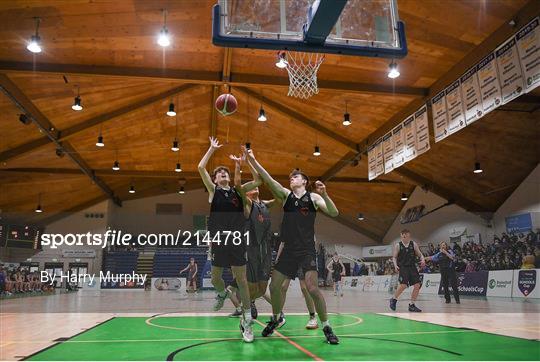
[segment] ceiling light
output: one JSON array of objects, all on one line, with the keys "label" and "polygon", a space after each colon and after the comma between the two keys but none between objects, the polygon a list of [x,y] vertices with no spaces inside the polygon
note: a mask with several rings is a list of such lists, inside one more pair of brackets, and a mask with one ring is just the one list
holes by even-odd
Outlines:
[{"label": "ceiling light", "polygon": [[114,161],[114,163],[112,168],[115,172],[116,171],[120,170],[119,162],[118,161]]},{"label": "ceiling light", "polygon": [[169,108],[167,112],[166,113],[167,115],[171,117],[176,116],[175,108],[174,103],[171,102],[169,105]]},{"label": "ceiling light", "polygon": [[32,35],[30,40],[27,45],[26,49],[33,53],[39,53],[42,51],[41,40],[41,39],[38,33],[39,27],[39,26],[41,19],[39,18],[34,18],[36,22],[36,30],[35,35]]},{"label": "ceiling light", "polygon": [[103,141],[103,136],[99,135],[97,139],[96,146],[99,147],[104,147],[105,145]]},{"label": "ceiling light", "polygon": [[183,186],[182,186],[178,192],[180,194],[185,194],[185,190]]},{"label": "ceiling light", "polygon": [[175,172],[182,172],[181,165],[180,163],[177,163],[175,168]]},{"label": "ceiling light", "polygon": [[408,195],[407,197],[406,193],[402,193],[401,196],[401,201],[407,201],[408,199]]},{"label": "ceiling light", "polygon": [[320,148],[319,146],[315,146],[314,149],[313,155],[315,156],[319,156],[321,155]]},{"label": "ceiling light", "polygon": [[479,162],[475,162],[475,167],[473,172],[476,174],[479,174],[483,172],[483,169],[481,167]]},{"label": "ceiling light", "polygon": [[164,47],[168,47],[171,43],[169,34],[168,30],[166,26],[166,21],[167,11],[163,10],[164,21],[164,25],[160,31],[157,42],[160,46]]},{"label": "ceiling light", "polygon": [[257,119],[258,121],[263,122],[267,121],[267,116],[266,118],[265,112],[262,106],[261,107],[259,113],[259,115]]},{"label": "ceiling light", "polygon": [[175,152],[179,151],[179,144],[177,140],[175,139],[173,142],[173,144],[171,148],[172,151]]},{"label": "ceiling light", "polygon": [[397,64],[393,61],[392,61],[389,66],[389,70],[388,75],[389,78],[394,79],[400,76],[400,72],[398,70]]}]

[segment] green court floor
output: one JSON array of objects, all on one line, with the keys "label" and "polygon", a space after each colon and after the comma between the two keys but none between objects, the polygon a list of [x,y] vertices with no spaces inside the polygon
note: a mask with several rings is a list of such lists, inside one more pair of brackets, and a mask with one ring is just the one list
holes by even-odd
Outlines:
[{"label": "green court floor", "polygon": [[[176,317],[158,316],[153,318],[137,317],[120,317],[114,318],[71,338],[61,340],[56,344],[29,357],[29,360],[244,360],[540,360],[540,342],[531,340],[507,337],[466,329],[461,329],[373,314],[341,314],[332,316],[331,320],[336,334],[341,338],[340,346],[326,344],[321,330],[309,331],[305,329],[306,316],[287,316],[287,324],[270,338],[259,337],[263,325],[255,324],[254,329],[256,336],[254,343],[249,344],[241,342],[238,327],[239,320],[226,317]],[[267,318],[259,315],[259,321],[264,322]]]}]

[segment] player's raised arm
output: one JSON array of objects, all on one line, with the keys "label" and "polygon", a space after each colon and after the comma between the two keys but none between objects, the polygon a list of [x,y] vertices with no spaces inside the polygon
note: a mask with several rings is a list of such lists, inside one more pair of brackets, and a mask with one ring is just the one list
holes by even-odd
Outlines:
[{"label": "player's raised arm", "polygon": [[252,152],[247,152],[248,163],[250,162],[256,172],[259,174],[262,179],[268,186],[271,191],[276,198],[282,200],[282,201],[286,199],[290,192],[287,188],[283,187],[280,183],[273,179],[270,175],[260,164],[255,158]]},{"label": "player's raised arm", "polygon": [[206,188],[209,193],[209,200],[212,200],[215,189],[215,185],[210,176],[210,175],[206,169],[207,164],[210,158],[213,154],[218,148],[222,147],[216,138],[210,137],[210,146],[209,148],[199,163],[198,170],[201,176],[203,182]]},{"label": "player's raised arm", "polygon": [[244,192],[248,192],[262,185],[263,182],[260,176],[249,161],[248,157],[248,153],[254,154],[250,148],[249,150],[244,147],[242,147],[243,154],[243,158],[247,161],[248,166],[253,177],[253,180],[245,183],[241,186]]},{"label": "player's raised arm", "polygon": [[338,216],[339,212],[336,206],[329,196],[326,191],[326,186],[320,181],[316,181],[315,184],[317,194],[312,194],[314,195],[313,199],[317,207],[323,211],[323,212],[329,216],[334,217]]}]

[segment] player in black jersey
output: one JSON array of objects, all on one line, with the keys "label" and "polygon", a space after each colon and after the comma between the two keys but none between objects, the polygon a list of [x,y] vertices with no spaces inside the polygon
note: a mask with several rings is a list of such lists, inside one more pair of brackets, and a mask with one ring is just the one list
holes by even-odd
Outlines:
[{"label": "player in black jersey", "polygon": [[[222,276],[224,268],[230,267],[237,282],[243,308],[243,317],[241,323],[243,337],[246,342],[253,342],[253,336],[251,326],[253,322],[249,311],[250,299],[246,271],[246,240],[242,241],[240,245],[234,245],[231,240],[225,239],[229,232],[237,232],[244,233],[244,218],[243,211],[242,194],[262,184],[260,180],[255,180],[240,186],[242,191],[230,186],[230,172],[226,167],[220,166],[215,169],[211,177],[206,168],[207,163],[215,151],[221,147],[217,139],[210,137],[210,147],[198,165],[198,169],[209,195],[209,200],[211,207],[208,223],[208,230],[212,241],[211,246],[211,254],[212,266],[211,273],[212,283],[217,292],[214,310],[221,309],[228,294]],[[236,173],[239,174],[239,165],[236,165]]]},{"label": "player in black jersey", "polygon": [[330,261],[327,266],[328,271],[330,272],[332,276],[334,292],[334,296],[337,296],[339,292],[342,298],[343,297],[343,293],[341,277],[345,275],[345,269],[343,264],[339,258],[337,251],[332,257]]},{"label": "player in black jersey", "polygon": [[[244,192],[245,188],[241,186],[241,178],[239,172],[235,174],[235,185],[240,192],[243,202],[243,210],[246,221],[245,228],[249,231],[250,239],[250,243],[247,247],[247,277],[251,301],[251,314],[252,318],[256,319],[258,314],[256,309],[255,300],[260,297],[264,296],[268,285],[272,264],[272,249],[270,209],[274,205],[274,200],[260,200],[258,186],[249,191]],[[253,152],[246,149],[242,158],[238,157],[232,157],[238,168],[242,161],[247,158],[247,152]],[[249,168],[257,184],[261,184],[260,177],[248,161]]]},{"label": "player in black jersey", "polygon": [[421,285],[420,275],[419,274],[416,265],[416,255],[420,258],[421,267],[425,267],[425,259],[418,246],[418,244],[411,239],[410,231],[406,229],[401,231],[400,236],[401,240],[394,246],[393,257],[392,259],[394,264],[395,269],[399,274],[399,285],[395,293],[394,297],[390,299],[390,307],[394,312],[396,309],[397,300],[403,291],[409,286],[413,286],[413,290],[411,296],[411,302],[408,308],[409,312],[422,312],[419,308],[415,306],[415,302],[419,293]]},{"label": "player in black jersey", "polygon": [[287,279],[295,279],[299,268],[304,272],[307,289],[312,297],[328,343],[338,344],[339,340],[334,334],[327,318],[326,303],[323,296],[318,287],[318,280],[315,245],[315,234],[314,225],[318,208],[331,217],[336,217],[339,213],[335,205],[327,193],[325,185],[320,181],[315,182],[316,193],[311,193],[305,189],[310,181],[305,174],[298,170],[293,171],[290,175],[290,190],[284,187],[272,178],[269,174],[258,162],[251,153],[247,153],[249,161],[270,189],[277,202],[281,201],[284,213],[281,229],[281,238],[285,245],[281,256],[273,271],[270,287],[273,313],[273,317],[261,334],[266,337],[272,334],[278,325],[283,300],[282,293],[283,282]]}]

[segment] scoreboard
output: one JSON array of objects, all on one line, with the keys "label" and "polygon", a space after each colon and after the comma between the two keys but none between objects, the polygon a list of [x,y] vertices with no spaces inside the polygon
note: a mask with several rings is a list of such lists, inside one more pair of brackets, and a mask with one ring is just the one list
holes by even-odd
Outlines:
[{"label": "scoreboard", "polygon": [[44,227],[33,225],[20,225],[0,224],[0,247],[24,248],[27,249],[41,249],[40,237],[44,230]]}]

